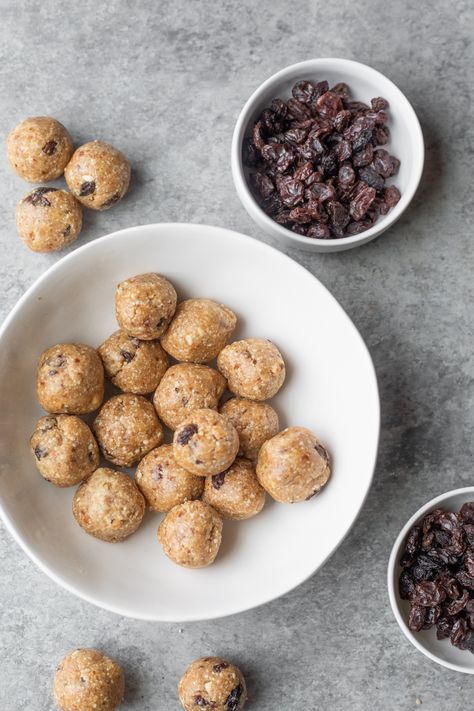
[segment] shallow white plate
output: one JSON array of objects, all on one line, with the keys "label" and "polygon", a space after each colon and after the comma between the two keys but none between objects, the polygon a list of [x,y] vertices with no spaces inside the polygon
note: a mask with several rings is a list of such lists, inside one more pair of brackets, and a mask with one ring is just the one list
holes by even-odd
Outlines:
[{"label": "shallow white plate", "polygon": [[[179,621],[213,618],[239,612],[274,599],[292,589],[317,570],[343,540],[360,511],[372,479],[379,435],[379,404],[376,378],[369,353],[355,327],[329,292],[304,268],[274,249],[255,240],[221,228],[181,224],[157,224],[127,229],[83,246],[54,265],[25,293],[0,330],[0,386],[1,418],[0,465],[0,510],[7,528],[29,556],[57,582],[84,599],[125,616],[152,620]],[[78,341],[96,346],[117,328],[114,316],[115,283],[132,275],[151,270],[166,274],[177,287],[180,297],[198,296],[218,299],[237,311],[240,326],[237,335],[269,337],[279,346],[288,365],[287,384],[274,400],[284,426],[291,423],[312,428],[329,447],[335,468],[332,479],[320,497],[302,504],[282,505],[269,501],[261,514],[245,523],[225,523],[223,544],[215,565],[194,572],[174,565],[164,556],[155,536],[160,517],[149,512],[140,530],[125,542],[113,545],[96,540],[79,529],[71,514],[72,489],[60,490],[45,482],[36,471],[28,447],[28,439],[41,412],[35,397],[35,366],[40,352],[57,342]]]}]

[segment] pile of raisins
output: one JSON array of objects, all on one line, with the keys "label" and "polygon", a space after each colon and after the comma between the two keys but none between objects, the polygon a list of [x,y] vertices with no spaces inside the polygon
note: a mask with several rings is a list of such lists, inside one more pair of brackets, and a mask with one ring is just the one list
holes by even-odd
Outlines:
[{"label": "pile of raisins", "polygon": [[263,210],[278,223],[299,234],[314,238],[331,239],[358,234],[370,228],[380,215],[384,215],[400,200],[400,192],[394,185],[386,186],[384,181],[397,173],[400,161],[378,146],[386,145],[390,139],[388,126],[388,101],[379,97],[371,100],[371,107],[359,101],[351,101],[348,86],[342,82],[330,89],[327,81],[314,83],[303,79],[294,85],[291,98],[287,102],[277,98],[262,113],[253,128],[253,135],[243,142],[243,161],[246,166],[256,169],[250,176],[251,188]]},{"label": "pile of raisins", "polygon": [[408,624],[412,632],[430,628],[436,625],[438,639],[449,638],[454,646],[474,653],[474,502],[465,503],[458,513],[437,509],[425,516],[420,524],[414,526],[408,534],[400,563],[403,569],[399,582],[400,596],[410,602],[411,606]]}]

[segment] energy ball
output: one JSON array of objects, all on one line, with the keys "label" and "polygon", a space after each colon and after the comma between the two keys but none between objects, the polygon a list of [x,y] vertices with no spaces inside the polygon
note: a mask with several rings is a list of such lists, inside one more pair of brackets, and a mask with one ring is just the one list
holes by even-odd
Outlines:
[{"label": "energy ball", "polygon": [[130,165],[126,157],[118,150],[111,145],[101,141],[95,140],[79,147],[72,156],[65,169],[65,178],[69,188],[75,197],[86,207],[96,210],[107,210],[123,198],[129,186],[131,172]]},{"label": "energy ball", "polygon": [[119,330],[112,334],[98,349],[99,354],[103,363],[106,377],[117,387],[123,391],[138,394],[146,394],[154,391],[160,382],[168,367],[168,356],[157,341],[142,341]]},{"label": "energy ball", "polygon": [[331,472],[329,455],[326,449],[315,435],[309,430],[303,427],[289,427],[284,430],[263,444],[258,457],[256,472],[259,480],[264,489],[277,501],[283,503],[294,503],[310,499],[317,494],[329,479]]},{"label": "energy ball", "polygon": [[93,429],[103,456],[109,461],[119,466],[132,467],[149,451],[161,444],[163,437],[163,429],[152,404],[142,396],[128,393],[124,393],[113,397],[102,407],[93,424]]},{"label": "energy ball", "polygon": [[16,208],[16,225],[18,233],[28,248],[36,252],[50,252],[60,250],[75,241],[82,228],[82,210],[80,205],[69,192],[49,187],[41,187],[32,191],[19,201]]},{"label": "energy ball", "polygon": [[124,674],[119,664],[98,650],[92,649],[77,649],[66,656],[59,664],[55,674],[53,691],[56,704],[63,711],[90,711],[94,709],[102,711],[115,711],[123,699],[124,693]]},{"label": "energy ball", "polygon": [[107,542],[120,542],[135,532],[141,524],[145,511],[145,499],[135,484],[126,474],[107,468],[99,468],[86,480],[79,487],[74,495],[72,507],[73,514],[77,522],[85,532],[94,537]]},{"label": "energy ball", "polygon": [[60,487],[68,487],[79,483],[93,473],[99,465],[99,449],[96,441],[88,425],[75,415],[50,415],[40,418],[37,423],[30,441],[30,445],[38,470],[46,480]]},{"label": "energy ball", "polygon": [[222,405],[220,412],[230,420],[237,431],[240,442],[239,454],[251,460],[255,460],[263,443],[278,433],[279,429],[279,419],[277,413],[269,404],[242,398],[234,397]]},{"label": "energy ball", "polygon": [[184,567],[193,568],[200,568],[205,567],[213,563],[217,555],[221,543],[222,527],[222,519],[209,505],[201,501],[197,500],[185,502],[176,506],[165,516],[158,529],[158,538],[166,555],[174,562]]},{"label": "energy ball", "polygon": [[227,380],[229,390],[236,395],[258,401],[269,399],[275,395],[281,387],[285,378],[285,364],[279,351],[273,343],[264,339],[249,338],[233,343],[225,347],[218,356],[217,367]]},{"label": "energy ball", "polygon": [[57,178],[62,175],[67,164],[73,152],[73,145],[71,137],[65,127],[53,117],[29,117],[16,126],[10,133],[7,139],[7,157],[12,168],[22,179],[33,183],[46,182]]},{"label": "energy ball", "polygon": [[240,670],[229,662],[217,657],[205,657],[196,660],[190,665],[181,679],[178,690],[181,703],[186,711],[194,711],[198,708],[208,708],[214,711],[240,711],[244,706],[247,699],[247,693],[245,680]]},{"label": "energy ball", "polygon": [[203,500],[210,505],[225,519],[244,520],[256,515],[261,511],[265,503],[265,491],[257,479],[253,463],[246,458],[237,458],[228,470],[219,474],[206,478],[204,491]]},{"label": "energy ball", "polygon": [[219,401],[226,387],[226,382],[224,378],[218,371],[203,365],[188,363],[180,363],[169,368],[161,380],[154,395],[153,402],[159,416],[170,430],[175,430],[179,425],[193,410],[205,408],[212,409],[217,409]]},{"label": "energy ball", "polygon": [[189,299],[178,304],[174,318],[165,334],[161,337],[161,342],[165,350],[177,360],[182,361],[200,363],[207,363],[213,360],[227,343],[236,326],[237,319],[235,315],[229,308],[210,299]]},{"label": "energy ball", "polygon": [[135,476],[136,483],[146,500],[149,508],[157,512],[168,512],[174,507],[186,501],[200,498],[204,488],[204,477],[195,476],[181,467],[174,458],[172,445],[164,444],[150,451],[140,462],[137,468]]},{"label": "energy ball", "polygon": [[37,395],[41,407],[48,412],[53,413],[86,414],[93,412],[101,405],[104,395],[104,373],[101,360],[96,350],[87,345],[66,343],[56,345],[44,351],[39,360],[36,385]]},{"label": "energy ball", "polygon": [[176,461],[188,471],[199,476],[211,476],[227,469],[233,462],[239,449],[239,440],[237,432],[229,419],[211,409],[198,409],[189,414],[188,418],[181,423],[174,433],[173,444],[173,451]]},{"label": "energy ball", "polygon": [[166,330],[176,310],[177,295],[173,286],[166,278],[154,273],[147,273],[132,277],[118,284],[115,296],[115,308],[117,321],[121,329],[129,335],[144,340],[153,340],[159,338]]}]

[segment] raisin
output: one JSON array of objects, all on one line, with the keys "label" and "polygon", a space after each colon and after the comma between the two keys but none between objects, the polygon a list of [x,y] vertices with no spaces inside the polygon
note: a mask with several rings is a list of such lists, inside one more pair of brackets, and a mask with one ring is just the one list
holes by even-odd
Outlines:
[{"label": "raisin", "polygon": [[195,695],[193,698],[194,705],[195,705],[200,708],[215,708],[215,703],[211,701],[209,701],[202,696],[200,695]]},{"label": "raisin", "polygon": [[366,214],[375,199],[376,193],[375,188],[367,186],[365,189],[359,191],[352,201],[351,199],[349,208],[350,214],[354,221],[361,221]]},{"label": "raisin", "polygon": [[288,108],[293,117],[300,121],[311,118],[311,112],[309,108],[303,103],[293,98],[292,98],[287,101]]},{"label": "raisin", "polygon": [[290,208],[294,207],[302,201],[304,196],[304,184],[300,181],[296,180],[292,178],[288,178],[281,183],[280,191],[280,199],[285,206]]},{"label": "raisin", "polygon": [[321,222],[316,222],[309,227],[307,231],[307,236],[312,238],[321,239],[329,239],[331,236],[330,231],[327,225]]},{"label": "raisin", "polygon": [[313,83],[303,80],[298,82],[293,86],[292,90],[292,94],[295,99],[302,103],[306,104],[310,104],[314,98],[316,89]]},{"label": "raisin", "polygon": [[79,192],[79,196],[84,197],[94,193],[96,188],[96,185],[94,181],[86,181],[81,184]]},{"label": "raisin", "polygon": [[371,105],[373,110],[377,111],[384,110],[389,108],[389,103],[383,98],[381,97],[371,98]]},{"label": "raisin", "polygon": [[58,189],[49,187],[40,187],[31,192],[24,200],[24,202],[29,203],[36,207],[37,206],[48,207],[52,205],[49,199],[44,196],[50,192],[54,192]]},{"label": "raisin", "polygon": [[187,445],[190,440],[198,431],[198,427],[196,424],[192,423],[187,425],[178,433],[177,442],[180,445]]},{"label": "raisin", "polygon": [[241,684],[240,684],[234,688],[229,695],[226,700],[224,706],[224,711],[237,711],[240,706],[240,700],[243,692],[243,688]]},{"label": "raisin", "polygon": [[380,192],[384,189],[385,183],[384,179],[370,167],[364,167],[359,170],[359,178],[363,181],[369,186],[373,188],[378,192]]},{"label": "raisin", "polygon": [[48,453],[46,449],[40,445],[37,445],[34,450],[35,457],[39,460],[40,460],[48,456]]},{"label": "raisin", "polygon": [[343,108],[342,102],[339,96],[331,91],[327,91],[319,97],[316,103],[316,107],[319,115],[325,118],[334,118]]},{"label": "raisin", "polygon": [[135,355],[135,354],[125,350],[120,350],[120,354],[122,357],[126,362],[127,363],[129,363],[134,359]]},{"label": "raisin", "polygon": [[364,148],[368,144],[372,137],[372,129],[366,129],[361,131],[357,135],[352,142],[352,150],[355,152],[359,151]]},{"label": "raisin", "polygon": [[223,670],[229,667],[229,663],[225,661],[223,661],[213,666],[213,671],[217,673],[219,673]]},{"label": "raisin", "polygon": [[54,140],[52,140],[45,143],[45,144],[42,148],[42,152],[49,156],[53,155],[55,153],[58,142]]},{"label": "raisin", "polygon": [[425,623],[425,616],[426,612],[424,607],[417,605],[412,605],[409,616],[408,625],[410,630],[415,631],[420,631]]},{"label": "raisin", "polygon": [[214,489],[219,490],[222,486],[223,485],[225,480],[226,472],[222,472],[220,473],[212,476],[212,484]]},{"label": "raisin", "polygon": [[[107,200],[103,202],[101,206],[102,208],[109,207],[113,205],[120,200],[120,193],[115,193]],[[94,192],[93,189],[92,192]],[[81,188],[82,190],[82,185]]]},{"label": "raisin", "polygon": [[155,465],[154,465],[151,472],[152,476],[153,481],[158,481],[162,479],[163,475],[163,465],[161,464],[157,464]]},{"label": "raisin", "polygon": [[282,143],[278,143],[274,144],[267,144],[262,147],[262,157],[268,162],[273,164],[278,172],[285,173],[294,162],[295,156],[293,149],[288,144]]}]

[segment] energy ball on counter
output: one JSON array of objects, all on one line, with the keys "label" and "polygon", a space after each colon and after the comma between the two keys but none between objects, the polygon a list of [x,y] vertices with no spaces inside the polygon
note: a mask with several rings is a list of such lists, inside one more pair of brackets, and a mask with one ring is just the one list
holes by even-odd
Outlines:
[{"label": "energy ball on counter", "polygon": [[265,503],[265,491],[257,479],[253,462],[243,458],[237,458],[228,470],[219,474],[206,478],[204,491],[203,500],[210,505],[225,519],[244,520],[256,515],[261,511]]},{"label": "energy ball on counter", "polygon": [[123,671],[119,664],[98,650],[92,649],[77,649],[66,656],[59,664],[55,674],[53,691],[56,704],[63,711],[90,711],[94,709],[102,711],[115,711],[123,700],[124,692],[124,676]]},{"label": "energy ball on counter", "polygon": [[120,542],[135,532],[141,524],[145,511],[145,499],[135,484],[126,474],[107,468],[99,468],[86,480],[79,487],[74,495],[72,507],[73,514],[77,522],[85,532],[94,537],[109,542]]},{"label": "energy ball on counter", "polygon": [[117,285],[115,296],[115,308],[117,321],[121,329],[129,335],[144,340],[153,340],[159,338],[166,330],[176,310],[177,295],[173,286],[166,278],[154,273],[145,273],[130,278]]},{"label": "energy ball on counter", "polygon": [[208,708],[214,711],[240,711],[244,706],[247,699],[247,693],[245,680],[240,670],[235,666],[221,658],[215,657],[205,657],[196,660],[189,666],[180,681],[178,690],[181,703],[186,711],[194,711],[198,708]]},{"label": "energy ball on counter", "polygon": [[7,139],[7,157],[12,168],[20,177],[29,182],[35,183],[49,181],[61,176],[73,152],[73,145],[71,137],[65,127],[58,121],[51,117],[40,116],[28,118],[17,125],[10,133]]},{"label": "energy ball on counter", "polygon": [[239,447],[239,440],[237,432],[229,419],[211,409],[199,409],[190,413],[175,431],[173,441],[173,452],[177,462],[188,471],[199,476],[208,476],[220,473],[228,468],[236,457]]},{"label": "energy ball on counter", "polygon": [[185,502],[176,506],[165,516],[158,529],[158,538],[166,555],[174,562],[184,567],[193,568],[200,568],[205,567],[213,563],[217,555],[221,543],[222,529],[222,518],[207,504],[199,500]]},{"label": "energy ball on counter", "polygon": [[191,411],[204,408],[217,409],[219,401],[226,387],[226,382],[224,378],[218,371],[203,365],[191,363],[180,363],[169,368],[161,380],[154,395],[153,402],[159,416],[169,429],[175,430]]},{"label": "energy ball on counter", "polygon": [[279,351],[273,343],[264,339],[248,338],[233,343],[225,347],[220,353],[217,360],[217,367],[227,380],[229,390],[236,395],[258,401],[269,399],[275,395],[281,387],[285,378],[285,364]]},{"label": "energy ball on counter", "polygon": [[42,408],[48,412],[53,413],[86,414],[93,412],[101,405],[104,395],[104,372],[101,360],[96,350],[87,345],[67,343],[56,345],[44,351],[39,360],[36,383],[37,397]]},{"label": "energy ball on counter", "polygon": [[222,405],[220,412],[230,420],[237,431],[240,442],[239,454],[251,460],[255,460],[263,443],[278,433],[279,429],[279,419],[275,410],[267,403],[254,401],[244,398],[234,397]]},{"label": "energy ball on counter", "polygon": [[128,393],[124,393],[113,397],[103,405],[93,424],[93,429],[103,456],[109,461],[119,466],[132,467],[149,451],[161,444],[163,437],[163,429],[152,404],[142,396]]},{"label": "energy ball on counter", "polygon": [[86,207],[96,210],[107,210],[123,198],[129,186],[131,172],[130,165],[126,157],[118,150],[109,144],[98,140],[94,140],[79,147],[72,156],[65,169],[65,178],[69,188],[75,197]]},{"label": "energy ball on counter", "polygon": [[158,341],[142,341],[119,330],[112,334],[98,349],[99,354],[103,363],[106,377],[117,387],[123,391],[138,394],[146,394],[154,391],[160,382],[168,367],[168,357]]},{"label": "energy ball on counter", "polygon": [[36,466],[43,477],[48,481],[60,487],[68,487],[79,483],[93,473],[99,465],[99,449],[96,441],[88,425],[76,416],[60,414],[41,417],[38,421],[30,441],[30,447],[35,459]]},{"label": "energy ball on counter", "polygon": [[72,194],[66,191],[48,187],[41,187],[32,191],[19,201],[16,208],[16,225],[18,233],[28,248],[36,252],[48,252],[60,250],[75,241],[82,228],[82,211],[81,207]]},{"label": "energy ball on counter", "polygon": [[303,427],[288,427],[271,439],[264,443],[259,453],[256,470],[257,476],[264,489],[277,501],[283,503],[293,503],[307,500],[316,495],[327,482],[331,473],[329,454],[318,438],[309,430]]},{"label": "energy ball on counter", "polygon": [[237,320],[235,315],[229,308],[210,299],[189,299],[179,303],[174,318],[165,334],[161,337],[161,342],[165,350],[177,360],[182,361],[200,363],[207,363],[213,360],[227,343],[236,326]]}]

